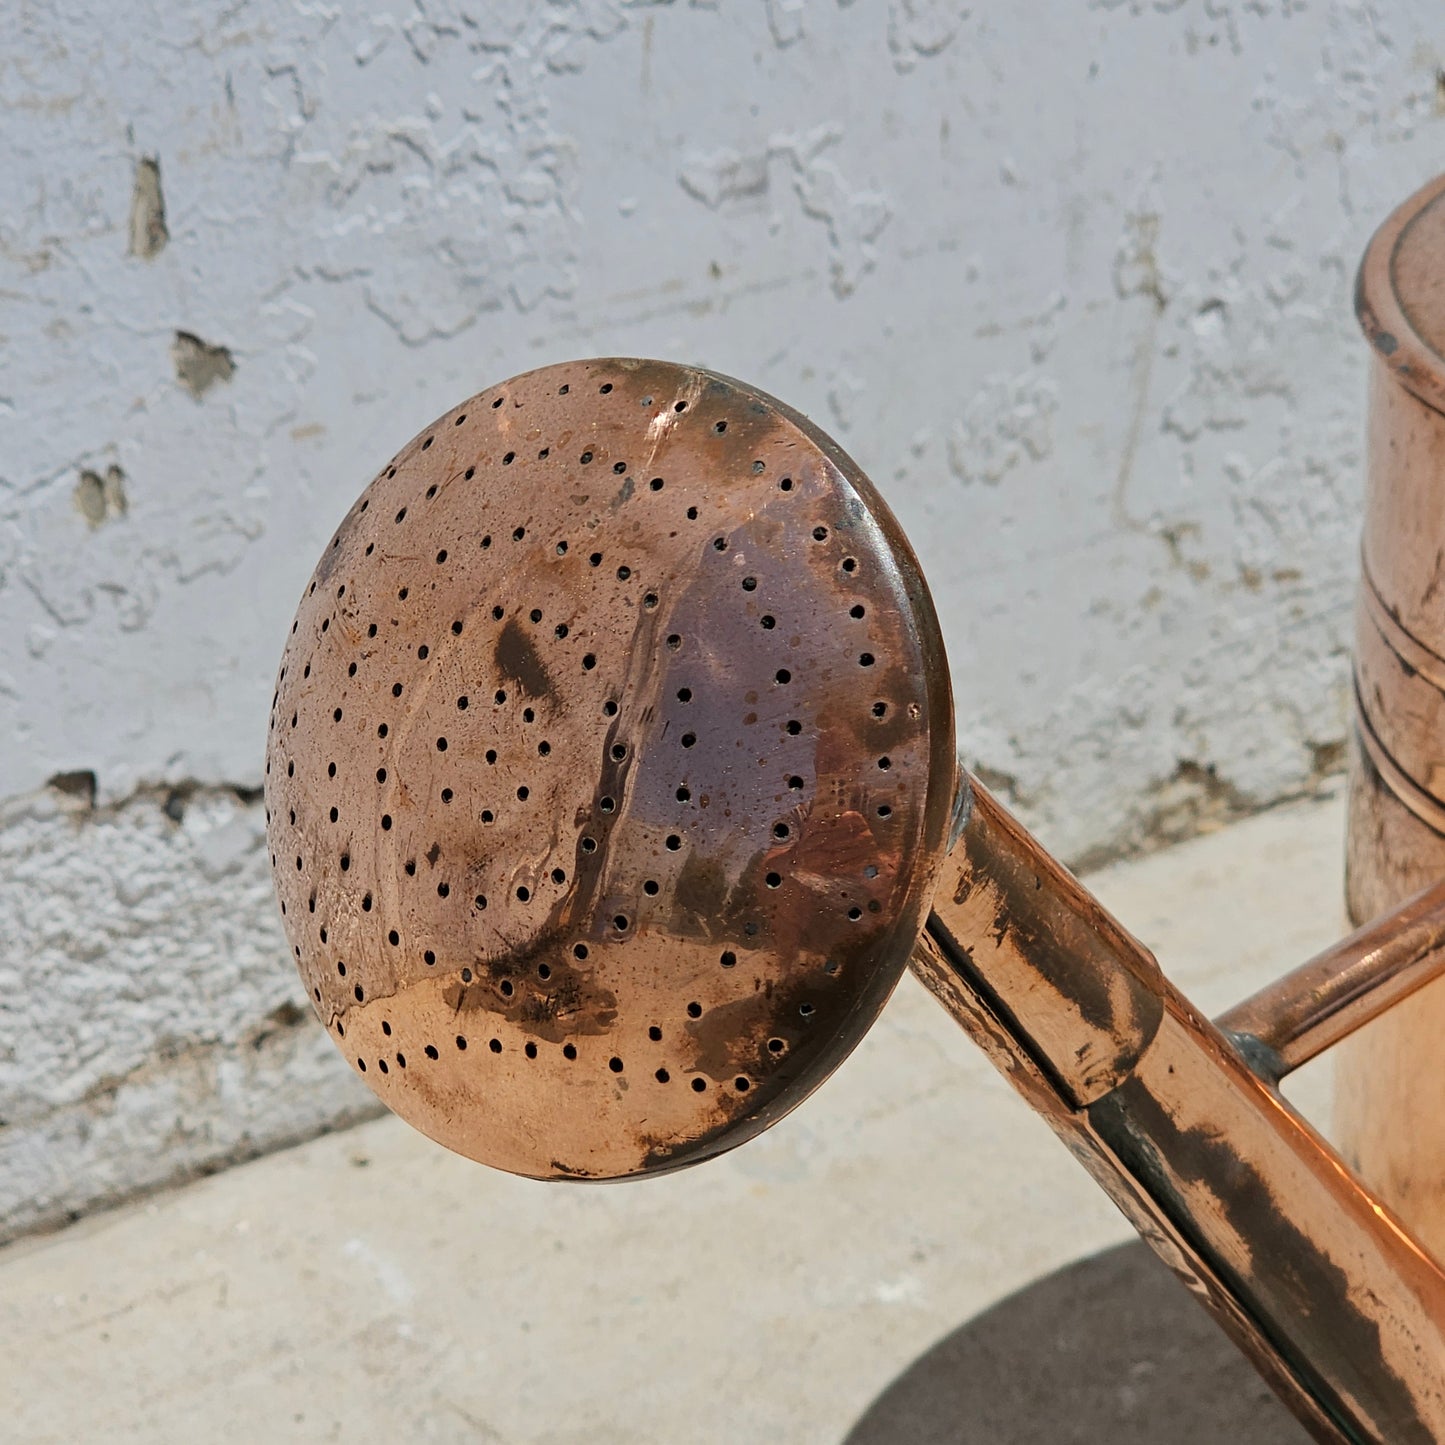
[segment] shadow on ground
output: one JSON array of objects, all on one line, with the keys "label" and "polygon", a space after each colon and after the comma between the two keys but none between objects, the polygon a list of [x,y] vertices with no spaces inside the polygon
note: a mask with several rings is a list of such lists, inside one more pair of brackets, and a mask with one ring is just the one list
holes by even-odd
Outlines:
[{"label": "shadow on ground", "polygon": [[1309,1445],[1310,1438],[1205,1313],[1142,1243],[1131,1243],[1077,1263],[1004,1300],[936,1344],[880,1395],[846,1437],[847,1445],[1111,1445]]}]

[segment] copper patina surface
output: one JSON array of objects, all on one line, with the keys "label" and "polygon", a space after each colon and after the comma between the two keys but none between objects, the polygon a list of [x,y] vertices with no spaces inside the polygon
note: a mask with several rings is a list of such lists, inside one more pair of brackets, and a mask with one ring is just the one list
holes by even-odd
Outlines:
[{"label": "copper patina surface", "polygon": [[314,1008],[345,1057],[390,1108],[440,1142],[483,1162],[537,1177],[609,1177],[672,1167],[742,1141],[803,1098],[858,1041],[899,977],[925,912],[953,783],[952,706],[935,623],[908,544],[858,468],[805,420],[758,392],[696,368],[616,360],[550,366],[468,399],[420,433],[363,491],[327,547],[303,600],[282,662],[271,720],[266,778],[270,847],[288,937]]}]

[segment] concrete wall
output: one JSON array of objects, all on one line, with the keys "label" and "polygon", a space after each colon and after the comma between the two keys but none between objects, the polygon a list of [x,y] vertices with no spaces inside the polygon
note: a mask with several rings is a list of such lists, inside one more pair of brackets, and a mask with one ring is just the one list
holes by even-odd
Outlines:
[{"label": "concrete wall", "polygon": [[256,797],[271,678],[289,617],[323,539],[376,464],[445,406],[512,371],[582,353],[660,354],[753,378],[829,426],[886,489],[933,577],[953,662],[964,750],[1066,857],[1097,860],[1308,789],[1340,764],[1358,505],[1364,351],[1349,314],[1351,271],[1372,225],[1445,156],[1445,23],[1435,0],[1058,0],[999,6],[943,0],[370,0],[364,5],[13,0],[0,48],[0,731],[0,1232],[42,1225],[140,1186],[291,1139],[368,1106],[300,1013],[267,894]]}]

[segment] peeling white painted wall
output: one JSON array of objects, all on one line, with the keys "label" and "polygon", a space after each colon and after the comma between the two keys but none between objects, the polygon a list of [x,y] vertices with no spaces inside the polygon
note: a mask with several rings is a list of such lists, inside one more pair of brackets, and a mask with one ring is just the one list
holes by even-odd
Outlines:
[{"label": "peeling white painted wall", "polygon": [[932,577],[954,668],[963,749],[1066,857],[1102,857],[1307,788],[1340,763],[1360,483],[1364,351],[1350,315],[1351,274],[1366,237],[1386,211],[1445,163],[1445,19],[1437,0],[1085,0],[1000,6],[944,0],[405,0],[349,6],[269,0],[129,6],[13,0],[0,41],[0,662],[0,905],[0,1232],[28,1227],[356,1114],[365,1099],[288,1006],[294,989],[267,896],[255,798],[273,670],[294,604],[324,539],[378,461],[459,397],[518,370],[582,353],[657,354],[752,378],[831,428],[887,492]]}]

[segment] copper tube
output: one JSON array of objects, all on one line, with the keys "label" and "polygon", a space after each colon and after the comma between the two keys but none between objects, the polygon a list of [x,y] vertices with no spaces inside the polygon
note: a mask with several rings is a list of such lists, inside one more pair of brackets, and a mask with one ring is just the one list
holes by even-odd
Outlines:
[{"label": "copper tube", "polygon": [[945,867],[913,969],[1102,1184],[1153,1247],[1221,1323],[1318,1439],[1411,1445],[1445,1438],[1445,1276],[1384,1205],[1350,1175],[1329,1147],[1164,978],[1152,957],[975,782],[970,814]]},{"label": "copper tube", "polygon": [[1373,921],[1221,1015],[1215,1025],[1233,1041],[1262,1078],[1274,1083],[1445,972],[1445,885],[1444,881],[1428,886],[1401,907]]}]

